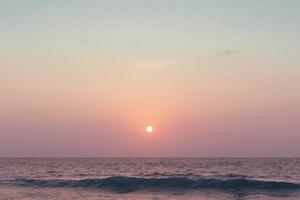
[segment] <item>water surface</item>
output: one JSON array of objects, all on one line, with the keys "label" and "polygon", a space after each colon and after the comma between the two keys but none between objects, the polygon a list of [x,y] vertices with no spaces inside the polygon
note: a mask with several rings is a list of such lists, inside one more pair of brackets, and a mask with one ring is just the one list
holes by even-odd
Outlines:
[{"label": "water surface", "polygon": [[95,158],[67,158],[63,159],[55,158],[1,158],[0,163],[0,199],[8,200],[13,199],[19,200],[36,199],[66,199],[81,199],[85,200],[100,199],[182,199],[217,200],[239,199],[244,200],[275,200],[280,199],[293,200],[300,199],[300,158],[270,158],[266,159],[242,158],[206,158],[184,158],[180,159],[166,158]]}]

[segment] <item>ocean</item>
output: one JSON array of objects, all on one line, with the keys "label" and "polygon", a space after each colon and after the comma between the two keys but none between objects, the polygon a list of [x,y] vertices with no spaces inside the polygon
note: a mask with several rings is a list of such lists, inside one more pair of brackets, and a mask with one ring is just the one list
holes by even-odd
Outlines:
[{"label": "ocean", "polygon": [[71,200],[122,199],[142,200],[147,199],[160,199],[177,200],[181,199],[206,200],[274,200],[282,199],[287,200],[300,200],[300,158],[294,158],[0,158],[0,200]]}]

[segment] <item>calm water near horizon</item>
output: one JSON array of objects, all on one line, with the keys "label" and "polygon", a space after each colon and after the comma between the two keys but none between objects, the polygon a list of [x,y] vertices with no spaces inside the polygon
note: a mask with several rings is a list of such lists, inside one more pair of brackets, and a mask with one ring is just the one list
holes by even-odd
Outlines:
[{"label": "calm water near horizon", "polygon": [[279,199],[292,200],[300,199],[300,158],[0,158],[0,200],[17,200],[44,199],[48,200],[61,199],[67,200],[74,199],[92,200],[97,199],[172,199],[227,200],[231,199],[250,200],[275,200]]}]

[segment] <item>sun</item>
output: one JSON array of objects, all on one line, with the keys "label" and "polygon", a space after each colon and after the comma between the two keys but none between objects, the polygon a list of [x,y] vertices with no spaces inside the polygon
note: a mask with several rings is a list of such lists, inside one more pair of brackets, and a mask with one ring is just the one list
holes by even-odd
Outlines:
[{"label": "sun", "polygon": [[146,130],[148,133],[152,133],[153,131],[153,127],[152,126],[148,126],[147,125]]}]

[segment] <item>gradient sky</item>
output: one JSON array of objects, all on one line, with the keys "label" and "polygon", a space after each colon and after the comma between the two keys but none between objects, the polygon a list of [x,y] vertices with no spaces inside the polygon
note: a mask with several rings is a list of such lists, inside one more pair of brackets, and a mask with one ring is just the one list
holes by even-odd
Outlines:
[{"label": "gradient sky", "polygon": [[[1,0],[0,5],[0,156],[204,156],[300,156],[300,1],[296,0],[275,1],[257,0],[228,1],[212,0],[202,1],[180,0],[60,1],[21,1]],[[154,126],[154,132],[151,136],[144,130],[147,125]]]}]

